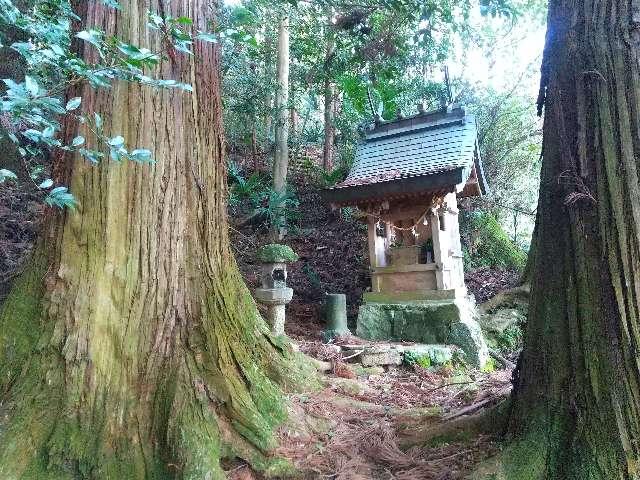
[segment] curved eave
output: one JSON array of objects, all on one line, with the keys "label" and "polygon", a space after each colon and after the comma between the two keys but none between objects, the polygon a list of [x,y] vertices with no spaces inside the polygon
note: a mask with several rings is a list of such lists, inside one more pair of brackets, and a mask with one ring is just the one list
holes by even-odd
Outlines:
[{"label": "curved eave", "polygon": [[338,207],[352,206],[386,200],[392,198],[412,197],[432,193],[436,191],[456,191],[460,185],[465,185],[466,181],[469,176],[469,170],[464,168],[458,168],[433,174],[409,177],[368,184],[337,187],[321,191],[321,195],[324,200]]}]

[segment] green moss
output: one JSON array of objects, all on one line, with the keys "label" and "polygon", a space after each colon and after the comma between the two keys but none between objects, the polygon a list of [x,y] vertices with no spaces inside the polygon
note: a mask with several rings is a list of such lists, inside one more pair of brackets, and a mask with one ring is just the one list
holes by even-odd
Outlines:
[{"label": "green moss", "polygon": [[484,373],[490,373],[494,372],[497,368],[498,366],[496,361],[493,357],[489,357],[485,363],[481,370]]},{"label": "green moss", "polygon": [[299,257],[289,246],[281,244],[268,244],[259,249],[257,256],[260,261],[266,263],[285,263],[297,261]]},{"label": "green moss", "polygon": [[411,351],[406,351],[403,356],[403,362],[407,365],[411,366],[418,365],[424,368],[430,368],[432,364],[431,358],[429,354],[418,354]]},{"label": "green moss", "polygon": [[523,271],[526,265],[527,253],[514,243],[504,231],[495,216],[485,212],[475,212],[461,218],[461,228],[464,238],[473,238],[473,245],[464,245],[464,255],[466,267],[475,268],[486,266],[509,268],[513,268]]},{"label": "green moss", "polygon": [[20,372],[34,349],[42,331],[40,323],[43,288],[42,280],[46,270],[46,258],[37,251],[33,256],[27,268],[15,282],[9,295],[0,307],[0,391],[10,384]]}]

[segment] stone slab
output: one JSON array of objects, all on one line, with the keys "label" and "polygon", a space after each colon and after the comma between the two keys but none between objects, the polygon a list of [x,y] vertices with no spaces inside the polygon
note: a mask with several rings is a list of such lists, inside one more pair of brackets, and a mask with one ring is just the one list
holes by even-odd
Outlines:
[{"label": "stone slab", "polygon": [[458,297],[462,297],[467,293],[462,291],[464,289],[452,289],[450,290],[436,290],[414,291],[392,292],[394,293],[380,292],[364,292],[363,299],[365,303],[386,303],[390,304],[403,303],[421,303],[426,301],[441,300],[452,300]]},{"label": "stone slab", "polygon": [[288,303],[292,300],[293,296],[293,289],[287,287],[283,288],[273,288],[267,289],[263,288],[259,288],[255,290],[255,297],[258,302],[269,305],[273,304],[276,305],[283,305]]},{"label": "stone slab", "polygon": [[372,345],[363,345],[343,347],[343,353],[345,357],[349,357],[358,352],[363,352],[358,355],[354,356],[352,361],[361,363],[363,367],[398,365],[402,364],[403,358],[403,348],[401,345],[381,344],[374,344]]},{"label": "stone slab", "polygon": [[484,366],[489,357],[487,346],[478,323],[475,318],[476,314],[473,300],[463,299],[425,301],[418,304],[414,303],[366,303],[360,307],[357,324],[356,335],[367,340],[400,342],[407,341],[425,344],[450,344],[459,346],[463,351],[469,363],[480,368]]}]

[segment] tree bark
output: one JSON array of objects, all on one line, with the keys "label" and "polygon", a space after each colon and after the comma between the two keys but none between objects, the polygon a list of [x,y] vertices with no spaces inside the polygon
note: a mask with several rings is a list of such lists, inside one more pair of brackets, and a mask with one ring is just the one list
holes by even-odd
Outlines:
[{"label": "tree bark", "polygon": [[[286,15],[279,19],[278,38],[277,63],[277,89],[275,101],[276,118],[275,125],[275,153],[273,167],[273,187],[276,192],[282,194],[286,191],[287,173],[289,157],[288,139],[289,131],[288,113],[289,93],[289,19]],[[277,237],[281,236],[281,229],[279,225],[274,225],[272,234]]]},{"label": "tree bark", "polygon": [[325,38],[326,42],[326,49],[324,67],[324,73],[325,77],[324,84],[324,135],[323,158],[323,167],[325,171],[330,172],[333,170],[333,158],[335,139],[335,126],[334,122],[335,100],[335,89],[331,77],[331,66],[335,52],[335,42],[334,33],[331,28],[333,13],[330,6],[328,10]]},{"label": "tree bark", "polygon": [[[292,381],[292,357],[287,346],[272,338],[239,274],[229,246],[225,208],[225,176],[217,46],[196,41],[193,56],[179,55],[161,62],[153,75],[193,84],[193,94],[117,83],[110,89],[82,89],[83,109],[102,113],[106,132],[124,135],[129,145],[150,147],[157,161],[154,165],[106,161],[95,167],[77,158],[58,158],[54,176],[73,191],[81,204],[77,212],[52,213],[34,258],[0,310],[0,479],[225,479],[219,460],[239,455],[260,470],[276,471],[281,462],[268,455],[275,443],[272,431],[285,417],[279,384]],[[109,33],[155,51],[162,50],[161,39],[146,28],[147,10],[192,18],[196,29],[207,30],[207,0],[147,1],[121,0],[122,15],[98,1],[88,2],[86,27],[97,26]],[[67,124],[66,135],[70,138],[85,127]],[[89,46],[84,53],[90,62],[97,53]]]},{"label": "tree bark", "polygon": [[323,158],[323,167],[325,171],[330,172],[333,170],[333,153],[335,140],[334,111],[334,87],[329,78],[326,78],[324,86],[324,135]]},{"label": "tree bark", "polygon": [[513,443],[503,462],[504,478],[597,480],[640,479],[640,375],[637,350],[640,339],[640,191],[638,163],[640,156],[640,87],[638,9],[635,3],[619,0],[589,1],[552,0],[549,9],[547,38],[543,62],[540,105],[545,110],[542,176],[535,241],[530,310],[523,354],[515,384],[515,400],[509,428]]}]

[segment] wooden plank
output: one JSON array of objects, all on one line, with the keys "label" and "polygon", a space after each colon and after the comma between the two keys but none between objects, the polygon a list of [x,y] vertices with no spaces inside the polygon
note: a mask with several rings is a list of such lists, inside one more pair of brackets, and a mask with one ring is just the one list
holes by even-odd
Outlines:
[{"label": "wooden plank", "polygon": [[445,290],[444,281],[444,275],[442,270],[445,266],[443,263],[442,247],[440,234],[441,234],[439,218],[437,214],[433,212],[429,215],[429,224],[431,225],[432,233],[432,239],[435,264],[439,267],[436,271],[436,282],[438,290]]},{"label": "wooden plank", "polygon": [[372,274],[379,275],[402,273],[414,272],[433,271],[437,270],[437,265],[434,263],[427,264],[401,265],[375,268],[372,270]]},{"label": "wooden plank", "polygon": [[370,264],[372,268],[377,267],[376,242],[375,220],[372,216],[368,216],[367,219],[368,241],[369,254]]}]

